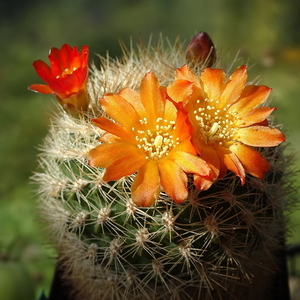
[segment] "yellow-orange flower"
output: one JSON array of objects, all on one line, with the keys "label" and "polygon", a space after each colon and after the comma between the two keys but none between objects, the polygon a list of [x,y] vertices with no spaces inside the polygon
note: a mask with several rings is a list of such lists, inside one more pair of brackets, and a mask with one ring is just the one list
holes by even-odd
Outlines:
[{"label": "yellow-orange flower", "polygon": [[143,76],[140,87],[140,93],[132,89],[127,88],[122,90],[119,94],[108,94],[103,97],[100,102],[107,115],[116,122],[103,117],[92,120],[95,125],[106,131],[100,139],[103,143],[90,151],[88,155],[89,164],[94,167],[106,168],[103,181],[114,181],[138,171],[131,188],[133,201],[140,206],[149,206],[154,203],[160,193],[162,187],[166,194],[177,203],[184,201],[188,196],[187,181],[187,173],[193,173],[201,177],[209,177],[211,171],[208,165],[201,158],[196,156],[196,151],[191,142],[191,130],[186,113],[177,110],[173,103],[167,100],[167,96],[164,88],[160,86],[157,78],[152,71]]},{"label": "yellow-orange flower", "polygon": [[[269,168],[269,162],[257,151],[252,147],[270,147],[278,145],[285,140],[284,135],[278,130],[268,125],[268,117],[275,108],[260,106],[268,97],[271,89],[266,86],[246,85],[247,77],[247,66],[239,66],[227,80],[223,69],[215,69],[207,68],[201,73],[200,78],[185,65],[181,68],[176,70],[175,81],[167,88],[167,92],[171,99],[186,112],[193,129],[192,140],[199,154],[211,167],[214,172],[214,180],[224,176],[228,168],[241,178],[241,182],[244,183],[246,173],[262,179]],[[207,189],[213,181],[208,181],[195,175],[194,183],[198,189]]]},{"label": "yellow-orange flower", "polygon": [[89,47],[85,44],[79,53],[77,46],[73,48],[65,43],[60,49],[56,48],[52,48],[48,57],[50,61],[50,67],[43,60],[38,60],[33,63],[34,68],[41,79],[47,83],[47,85],[39,84],[34,84],[29,86],[29,89],[44,94],[54,94],[61,105],[67,110],[86,110],[89,103],[89,99],[86,86],[88,74],[88,63]]}]

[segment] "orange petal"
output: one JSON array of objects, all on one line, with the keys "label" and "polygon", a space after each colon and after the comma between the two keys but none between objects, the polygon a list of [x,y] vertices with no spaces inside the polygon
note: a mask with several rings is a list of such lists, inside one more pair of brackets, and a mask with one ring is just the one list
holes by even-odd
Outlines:
[{"label": "orange petal", "polygon": [[223,90],[226,78],[225,72],[221,69],[216,69],[206,68],[201,74],[201,80],[203,87],[203,88],[209,99],[218,99],[221,94]]},{"label": "orange petal", "polygon": [[133,155],[141,155],[140,150],[135,146],[131,144],[122,142],[116,142],[114,143],[110,143],[102,144],[93,149],[89,151],[88,158],[89,164],[94,167],[100,167],[105,168],[112,164],[114,162],[126,156]]},{"label": "orange petal", "polygon": [[243,166],[235,154],[228,149],[224,147],[220,146],[215,147],[217,148],[216,150],[220,158],[224,163],[226,167],[240,177],[242,184],[246,183],[245,182],[245,170]]},{"label": "orange petal", "polygon": [[237,121],[236,126],[241,127],[246,127],[252,125],[256,123],[260,123],[267,119],[269,116],[276,108],[264,107],[260,107],[258,108],[252,109],[252,110],[242,117]]},{"label": "orange petal", "polygon": [[168,159],[163,159],[158,162],[159,171],[161,180],[161,184],[163,188],[167,195],[177,203],[180,203],[187,199],[188,194],[187,186],[187,175],[172,161]]},{"label": "orange petal", "polygon": [[121,96],[132,105],[138,114],[141,120],[142,119],[148,116],[147,115],[145,108],[142,103],[140,97],[140,93],[134,90],[129,88],[125,88],[118,94]]},{"label": "orange petal", "polygon": [[140,90],[140,94],[142,103],[146,110],[148,115],[148,120],[152,120],[155,122],[158,117],[163,117],[164,109],[164,101],[158,80],[156,76],[155,76],[153,72],[148,72],[143,78],[141,81]]},{"label": "orange petal", "polygon": [[244,145],[240,143],[234,143],[228,148],[233,152],[234,152],[244,167],[247,173],[259,178],[262,179],[270,167],[269,162],[263,157],[261,153],[248,146]]},{"label": "orange petal", "polygon": [[276,146],[282,142],[285,141],[285,137],[283,133],[282,133],[278,130],[274,128],[265,126],[252,126],[250,127],[244,128],[240,128],[237,133],[236,136],[236,140],[237,140],[247,145],[257,147],[269,147]]},{"label": "orange petal", "polygon": [[260,86],[253,85],[250,85],[246,86],[241,94],[240,99],[231,106],[229,110],[233,112],[237,112],[238,114],[242,116],[254,108],[255,108],[264,102],[265,102],[269,95],[271,91],[271,88],[262,85]]},{"label": "orange petal", "polygon": [[196,150],[194,146],[190,140],[191,139],[187,139],[183,141],[177,146],[176,147],[176,151],[181,151],[189,153],[195,155],[197,154]]},{"label": "orange petal", "polygon": [[[214,148],[207,146],[209,147],[203,147],[200,155],[203,160],[206,161],[212,170],[213,174],[213,178],[214,180],[217,179],[221,170],[221,166],[222,166],[220,159],[217,153]],[[225,166],[223,165],[222,173],[224,176],[224,170],[223,170]],[[228,170],[225,170],[225,174],[226,172]]]},{"label": "orange petal", "polygon": [[133,135],[130,131],[123,127],[118,124],[115,123],[104,117],[100,117],[96,119],[94,119],[92,120],[93,124],[98,127],[108,132],[125,140],[134,144],[136,144],[136,141]]},{"label": "orange petal", "polygon": [[224,89],[222,92],[221,96],[219,98],[219,107],[224,107],[228,105],[230,105],[236,102],[239,98],[246,84],[247,78],[247,67],[243,65],[236,69],[226,82]]},{"label": "orange petal", "polygon": [[184,65],[180,68],[176,69],[175,76],[175,80],[185,80],[192,83],[197,87],[200,88],[200,84],[199,80],[197,76],[187,65]]},{"label": "orange petal", "polygon": [[175,138],[179,138],[180,140],[181,141],[192,138],[191,137],[192,132],[192,128],[189,122],[188,121],[188,115],[185,111],[181,110],[178,110],[177,113],[176,122],[176,126],[174,132],[173,130],[173,134]]},{"label": "orange petal", "polygon": [[100,137],[99,141],[100,141],[104,143],[108,143],[119,142],[123,140],[119,137],[108,132],[106,132]]},{"label": "orange petal", "polygon": [[119,179],[127,175],[130,175],[134,173],[144,165],[146,161],[145,157],[142,155],[135,155],[135,153],[132,153],[128,155],[123,157],[109,165],[106,169],[106,171],[103,177],[104,182],[105,181],[114,181]]},{"label": "orange petal", "polygon": [[177,109],[174,104],[170,101],[167,100],[165,103],[165,107],[163,119],[167,120],[172,121],[176,120],[177,116]]},{"label": "orange petal", "polygon": [[170,98],[177,103],[178,103],[182,102],[184,106],[188,101],[193,92],[193,83],[189,81],[183,79],[179,79],[175,81],[167,87],[167,92]]},{"label": "orange petal", "polygon": [[135,124],[139,124],[139,117],[133,106],[131,104],[118,94],[106,94],[101,100],[100,98],[100,102],[103,108],[107,114],[109,116],[124,127],[130,130],[133,127],[137,125]]},{"label": "orange petal", "polygon": [[195,186],[198,190],[203,191],[209,189],[214,182],[214,180],[209,180],[203,177],[196,174],[194,176],[194,182],[193,182]]},{"label": "orange petal", "polygon": [[133,183],[131,187],[132,195],[133,200],[138,206],[147,207],[153,204],[159,195],[160,191],[160,180],[158,168],[158,164],[150,160],[140,168]]},{"label": "orange petal", "polygon": [[173,161],[175,163],[183,170],[188,173],[193,173],[206,177],[210,177],[211,173],[211,170],[207,163],[201,158],[191,154],[181,151],[175,151],[171,153],[170,153],[168,157],[168,159]]}]

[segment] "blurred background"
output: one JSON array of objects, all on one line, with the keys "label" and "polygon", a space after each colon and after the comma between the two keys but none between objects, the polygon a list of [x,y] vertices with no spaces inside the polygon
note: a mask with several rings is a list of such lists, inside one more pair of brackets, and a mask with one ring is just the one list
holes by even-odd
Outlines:
[{"label": "blurred background", "polygon": [[[28,283],[34,285],[36,300],[43,289],[48,294],[55,264],[55,253],[47,244],[47,238],[43,236],[36,209],[35,185],[30,184],[30,177],[37,168],[36,158],[38,147],[46,134],[52,105],[52,96],[33,93],[27,90],[28,85],[41,82],[31,65],[34,60],[41,59],[48,62],[47,56],[50,48],[59,47],[67,42],[70,46],[89,44],[91,53],[91,60],[98,62],[96,54],[106,55],[107,50],[112,57],[121,55],[119,39],[129,46],[131,38],[134,42],[141,40],[147,43],[151,34],[156,38],[161,33],[173,42],[178,35],[183,43],[200,31],[208,32],[218,49],[230,51],[234,56],[239,49],[241,54],[253,66],[250,71],[250,80],[262,73],[262,83],[273,88],[272,97],[272,105],[277,107],[277,122],[284,124],[283,130],[287,135],[289,145],[287,152],[294,153],[294,169],[300,169],[300,137],[299,132],[300,120],[299,116],[300,106],[300,2],[296,0],[161,0],[157,1],[137,0],[54,0],[50,1],[36,0],[22,0],[8,1],[0,0],[0,39],[1,43],[0,68],[0,204],[0,257],[8,256],[29,272]],[[291,228],[288,238],[288,244],[300,244],[300,214],[299,207],[295,207],[289,216]],[[295,176],[294,188],[299,187],[299,177]],[[0,264],[0,282],[2,277],[3,264]]]}]

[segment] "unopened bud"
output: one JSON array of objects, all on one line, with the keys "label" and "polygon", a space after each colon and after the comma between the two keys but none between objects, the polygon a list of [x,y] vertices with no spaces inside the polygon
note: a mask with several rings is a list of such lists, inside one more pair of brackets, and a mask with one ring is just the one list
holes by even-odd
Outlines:
[{"label": "unopened bud", "polygon": [[215,63],[216,59],[216,53],[214,45],[211,39],[207,33],[205,32],[200,32],[193,37],[187,46],[186,51],[186,60],[192,63],[197,64],[203,67],[210,67]]}]

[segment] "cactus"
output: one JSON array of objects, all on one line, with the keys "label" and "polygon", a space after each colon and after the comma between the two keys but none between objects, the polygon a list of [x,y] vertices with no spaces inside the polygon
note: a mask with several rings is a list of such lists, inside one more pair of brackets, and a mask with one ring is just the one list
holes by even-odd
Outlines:
[{"label": "cactus", "polygon": [[[267,147],[255,147],[255,151],[263,158],[256,169],[270,167],[259,175],[249,172],[250,166],[237,170],[224,168],[219,173],[197,153],[188,153],[204,167],[203,175],[199,171],[183,172],[188,196],[181,198],[168,190],[172,183],[161,179],[162,189],[146,203],[134,198],[132,189],[137,173],[108,177],[105,167],[98,167],[93,149],[106,143],[98,140],[105,132],[97,122],[98,118],[112,120],[99,101],[107,96],[107,101],[125,88],[139,92],[141,83],[150,70],[172,98],[174,92],[174,75],[183,65],[188,64],[195,75],[202,75],[206,66],[205,59],[190,62],[186,57],[185,52],[179,41],[166,45],[162,38],[156,47],[139,46],[136,50],[125,50],[122,60],[102,56],[100,69],[92,64],[87,84],[89,107],[79,105],[77,113],[71,112],[63,105],[59,106],[53,118],[39,156],[40,171],[36,172],[32,179],[39,184],[40,213],[47,226],[47,232],[58,254],[58,264],[63,273],[63,278],[72,288],[71,299],[208,299],[263,299],[257,295],[264,295],[264,299],[272,299],[272,289],[276,283],[276,271],[280,264],[278,256],[284,242],[285,222],[283,212],[288,204],[287,197],[290,187],[286,179],[287,169],[287,160],[278,144],[283,140],[281,133],[274,126],[277,142]],[[215,58],[209,60],[214,68],[222,68],[228,76],[238,60],[229,65]],[[179,109],[180,103],[173,96],[173,105]],[[30,89],[44,92],[35,86]],[[185,125],[190,127],[192,122],[185,121]],[[54,87],[51,92],[57,96]],[[198,186],[194,183],[198,177]],[[120,172],[116,165],[116,172]]]}]

